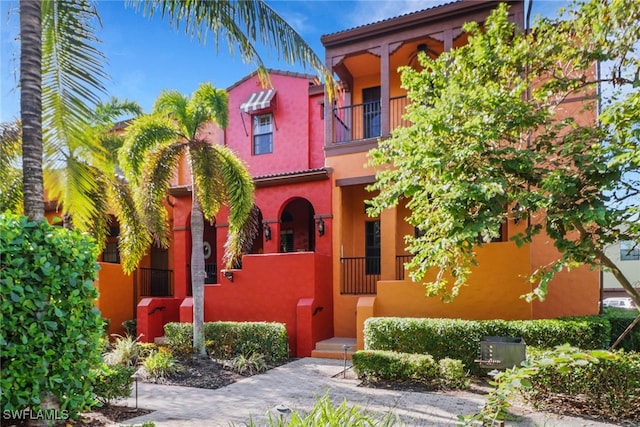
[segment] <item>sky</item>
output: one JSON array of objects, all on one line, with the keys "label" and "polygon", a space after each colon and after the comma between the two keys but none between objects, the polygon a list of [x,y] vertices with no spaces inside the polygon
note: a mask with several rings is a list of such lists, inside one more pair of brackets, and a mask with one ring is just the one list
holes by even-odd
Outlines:
[{"label": "sky", "polygon": [[[149,18],[120,0],[98,0],[96,4],[102,25],[96,32],[102,43],[99,48],[109,60],[105,70],[111,76],[106,85],[107,91],[104,100],[113,96],[138,102],[145,112],[150,112],[154,99],[165,89],[176,90],[184,94],[191,94],[201,83],[208,82],[218,88],[227,88],[255,70],[255,65],[243,63],[238,55],[230,56],[226,45],[220,45],[218,52],[212,42],[203,45],[182,33],[174,31],[159,15]],[[324,52],[320,40],[321,36],[446,3],[446,0],[295,0],[266,0],[267,4],[289,23],[314,50],[319,57],[324,60]],[[0,0],[0,122],[10,121],[19,117],[19,92],[17,88],[19,61],[19,43],[17,39],[19,25],[18,0]],[[260,48],[261,55],[267,67],[315,74],[313,70],[279,61],[274,52]],[[534,0],[533,15],[546,14],[568,3],[560,0]]]}]

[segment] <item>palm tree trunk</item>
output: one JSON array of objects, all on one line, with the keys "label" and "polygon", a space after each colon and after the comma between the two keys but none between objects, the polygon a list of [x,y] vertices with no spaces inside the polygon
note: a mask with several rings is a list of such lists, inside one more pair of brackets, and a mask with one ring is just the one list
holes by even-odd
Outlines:
[{"label": "palm tree trunk", "polygon": [[20,66],[20,80],[21,96],[20,101],[22,128],[23,184],[23,203],[25,215],[34,221],[40,221],[44,219],[44,196],[42,166],[43,151],[42,142],[41,72],[41,1],[25,0],[20,0],[20,33],[21,43]]},{"label": "palm tree trunk", "polygon": [[193,301],[193,343],[196,354],[202,355],[206,355],[205,345],[204,324],[204,286],[205,272],[203,247],[204,219],[201,205],[196,195],[196,189],[194,183],[192,194],[191,227],[192,253],[191,251],[191,270]]}]

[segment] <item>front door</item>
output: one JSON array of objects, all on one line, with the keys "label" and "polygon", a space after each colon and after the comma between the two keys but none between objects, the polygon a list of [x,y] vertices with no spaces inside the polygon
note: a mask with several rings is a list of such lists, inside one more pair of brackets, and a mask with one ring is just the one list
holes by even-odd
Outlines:
[{"label": "front door", "polygon": [[380,102],[381,94],[381,90],[380,86],[363,89],[362,95],[363,101],[363,127],[364,125],[363,134],[364,138],[372,138],[381,136],[381,107]]}]

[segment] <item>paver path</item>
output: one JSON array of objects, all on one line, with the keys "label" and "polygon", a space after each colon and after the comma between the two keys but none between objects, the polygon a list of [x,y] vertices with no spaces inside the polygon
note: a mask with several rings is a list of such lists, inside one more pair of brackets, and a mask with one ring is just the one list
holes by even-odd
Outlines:
[{"label": "paver path", "polygon": [[[267,426],[267,414],[280,404],[297,411],[308,411],[315,405],[317,398],[328,392],[332,404],[339,405],[345,397],[348,403],[376,413],[381,417],[390,411],[397,415],[405,426],[454,426],[457,422],[457,415],[476,413],[485,400],[482,395],[466,392],[414,392],[360,387],[357,380],[342,378],[343,361],[327,359],[303,358],[225,387],[213,390],[142,383],[138,384],[138,403],[140,407],[155,410],[150,414],[130,420],[118,425],[138,425],[147,420],[153,420],[156,426],[203,426],[213,427],[245,426],[251,419],[259,426]],[[598,427],[615,425],[568,417],[561,417],[549,414],[534,413],[528,410],[517,409],[513,411],[523,417],[518,421],[505,424],[514,426],[577,427],[581,426]],[[133,407],[136,401],[132,395],[125,404]]]}]

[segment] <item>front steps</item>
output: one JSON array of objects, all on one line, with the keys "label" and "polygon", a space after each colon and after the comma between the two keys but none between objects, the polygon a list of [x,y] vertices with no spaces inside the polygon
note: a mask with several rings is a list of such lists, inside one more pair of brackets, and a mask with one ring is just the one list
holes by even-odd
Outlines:
[{"label": "front steps", "polygon": [[351,360],[351,356],[357,349],[356,338],[339,337],[332,338],[317,342],[315,350],[312,350],[311,357],[334,359],[344,359],[345,353],[344,345],[348,346],[346,355],[348,360]]}]

